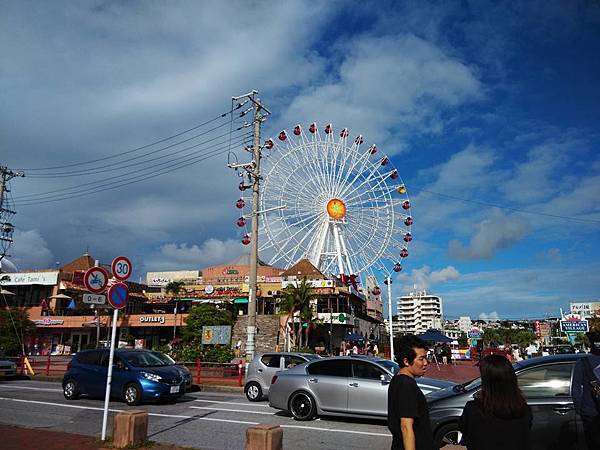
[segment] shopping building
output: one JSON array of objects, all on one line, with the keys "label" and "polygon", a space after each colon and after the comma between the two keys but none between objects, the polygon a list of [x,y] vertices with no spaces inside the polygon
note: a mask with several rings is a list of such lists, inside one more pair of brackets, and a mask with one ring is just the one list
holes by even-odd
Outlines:
[{"label": "shopping building", "polygon": [[412,292],[407,295],[399,297],[397,302],[398,314],[398,324],[397,329],[400,334],[405,334],[409,333],[416,334],[421,334],[431,328],[441,329],[442,325],[443,310],[441,297],[429,294],[425,290]]}]

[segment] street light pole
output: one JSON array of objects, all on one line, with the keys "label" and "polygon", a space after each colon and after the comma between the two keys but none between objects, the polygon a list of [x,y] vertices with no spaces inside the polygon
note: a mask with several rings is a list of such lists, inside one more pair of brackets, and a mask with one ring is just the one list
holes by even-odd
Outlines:
[{"label": "street light pole", "polygon": [[394,345],[393,331],[392,306],[392,302],[391,287],[392,281],[390,276],[388,275],[386,279],[387,290],[388,296],[388,313],[389,317],[388,320],[389,324],[390,346],[390,360],[395,362]]}]

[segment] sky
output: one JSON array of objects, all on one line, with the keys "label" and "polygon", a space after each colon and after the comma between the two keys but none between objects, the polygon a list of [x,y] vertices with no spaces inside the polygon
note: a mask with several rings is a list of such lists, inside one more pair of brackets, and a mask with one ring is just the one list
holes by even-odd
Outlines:
[{"label": "sky", "polygon": [[[121,253],[132,258],[136,277],[145,279],[146,271],[193,269],[232,261],[245,251],[237,225],[238,178],[226,165],[233,154],[244,161],[245,118],[218,118],[231,109],[231,98],[255,89],[272,114],[263,125],[263,136],[274,136],[296,124],[329,123],[362,135],[388,154],[408,188],[414,221],[411,253],[393,284],[394,296],[420,288],[442,296],[446,317],[501,318],[538,318],[557,314],[572,302],[600,299],[600,4],[590,1],[529,1],[525,2],[463,1],[349,2],[203,1],[71,1],[53,2],[1,0],[0,33],[0,165],[23,170],[26,177],[11,180],[15,233],[11,259],[20,269],[57,267],[88,251],[105,264]],[[183,149],[184,144],[150,154],[155,147],[139,148],[196,127],[196,150],[212,145],[221,151],[168,167],[166,152]],[[155,163],[173,170],[159,175],[150,171]]]}]

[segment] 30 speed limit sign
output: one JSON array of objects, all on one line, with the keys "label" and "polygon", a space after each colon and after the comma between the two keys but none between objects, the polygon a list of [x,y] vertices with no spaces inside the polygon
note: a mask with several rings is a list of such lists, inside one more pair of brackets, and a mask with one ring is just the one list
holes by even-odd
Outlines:
[{"label": "30 speed limit sign", "polygon": [[111,268],[112,274],[116,279],[120,281],[124,281],[129,278],[132,272],[132,263],[127,257],[123,256],[118,256],[112,261]]}]

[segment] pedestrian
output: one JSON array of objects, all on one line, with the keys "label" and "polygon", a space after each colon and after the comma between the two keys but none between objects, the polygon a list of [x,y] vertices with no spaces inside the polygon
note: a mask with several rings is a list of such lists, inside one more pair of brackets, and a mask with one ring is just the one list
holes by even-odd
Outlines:
[{"label": "pedestrian", "polygon": [[373,346],[373,354],[376,358],[379,354],[379,352],[378,345],[375,343]]},{"label": "pedestrian", "polygon": [[407,335],[400,338],[395,357],[401,368],[391,380],[388,391],[388,427],[393,436],[391,450],[433,450],[434,446],[427,402],[424,395],[414,379],[424,375],[428,364],[426,356],[427,352],[427,344],[419,338],[413,335]]},{"label": "pedestrian", "polygon": [[355,343],[352,348],[352,354],[357,355],[358,353],[358,348],[356,344],[357,343]]},{"label": "pedestrian", "polygon": [[588,449],[600,449],[600,399],[597,395],[600,395],[600,391],[595,397],[592,382],[600,389],[600,332],[588,332],[587,336],[590,342],[591,347],[589,356],[580,358],[574,368],[572,388],[572,394],[575,410],[580,415],[583,425],[584,433]]},{"label": "pedestrian", "polygon": [[505,357],[499,354],[486,355],[480,362],[481,389],[475,399],[466,403],[459,424],[459,428],[463,435],[462,445],[466,445],[468,450],[525,450],[531,448],[530,431],[532,424],[532,412],[518,386],[517,379],[511,364]]},{"label": "pedestrian", "polygon": [[241,356],[242,340],[240,339],[239,338],[235,345],[235,356],[236,358],[240,358]]}]

